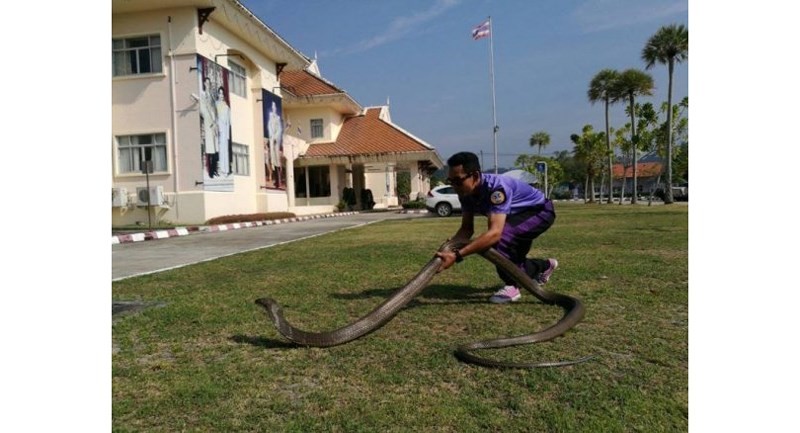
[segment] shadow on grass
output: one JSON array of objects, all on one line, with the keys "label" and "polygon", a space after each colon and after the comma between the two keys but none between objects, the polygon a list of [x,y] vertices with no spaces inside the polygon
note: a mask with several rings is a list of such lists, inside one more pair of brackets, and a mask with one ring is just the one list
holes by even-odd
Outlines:
[{"label": "shadow on grass", "polygon": [[[433,307],[448,304],[482,304],[487,302],[487,290],[478,288],[455,285],[433,285],[426,288],[401,308],[405,310],[420,307]],[[279,340],[243,335],[233,335],[229,340],[242,344],[248,344],[265,348],[297,348],[302,346],[283,340]],[[381,302],[402,288],[394,289],[371,289],[356,293],[346,293],[332,294],[333,298],[346,301],[351,300],[374,298],[380,298]],[[420,297],[424,300],[431,300],[431,302],[420,301]]]},{"label": "shadow on grass", "polygon": [[[417,296],[410,300],[404,308],[411,308],[430,305],[484,303],[491,294],[490,289],[456,285],[432,285],[422,290]],[[387,299],[396,292],[402,289],[402,287],[391,289],[371,289],[356,293],[339,293],[331,295],[334,299],[349,300],[376,298]],[[451,301],[449,302],[439,302],[441,301]],[[424,302],[428,300],[433,302]]]},{"label": "shadow on grass", "polygon": [[141,301],[127,301],[121,300],[119,301],[112,301],[112,324],[116,324],[120,320],[126,317],[138,314],[150,308],[161,308],[167,305],[167,303],[154,301],[149,302]]},{"label": "shadow on grass", "polygon": [[261,337],[248,336],[244,335],[235,335],[228,338],[232,341],[241,344],[249,344],[255,346],[266,348],[285,348],[283,349],[299,348],[303,346],[284,340],[278,340]]}]

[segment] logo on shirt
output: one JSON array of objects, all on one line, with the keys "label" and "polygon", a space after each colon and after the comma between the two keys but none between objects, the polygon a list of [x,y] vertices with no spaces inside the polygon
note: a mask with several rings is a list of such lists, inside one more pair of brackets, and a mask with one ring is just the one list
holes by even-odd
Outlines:
[{"label": "logo on shirt", "polygon": [[506,198],[504,192],[499,190],[495,191],[491,194],[490,199],[491,203],[495,205],[499,205],[505,202]]}]

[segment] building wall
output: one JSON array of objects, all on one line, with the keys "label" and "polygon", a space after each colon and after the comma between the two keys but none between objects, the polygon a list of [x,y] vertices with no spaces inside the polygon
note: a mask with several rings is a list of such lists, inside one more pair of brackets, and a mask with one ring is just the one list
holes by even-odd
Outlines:
[{"label": "building wall", "polygon": [[[180,172],[191,169],[191,163],[181,156],[187,151],[185,143],[192,140],[192,131],[185,129],[186,124],[199,125],[199,116],[196,109],[190,108],[195,103],[187,96],[197,90],[189,90],[189,80],[172,80],[173,75],[171,69],[173,64],[176,71],[188,71],[189,66],[194,64],[194,56],[189,57],[176,55],[170,60],[170,47],[191,45],[188,35],[194,26],[195,8],[181,8],[112,16],[112,37],[130,37],[159,33],[162,49],[162,72],[153,74],[112,77],[112,158],[113,186],[126,188],[133,199],[133,206],[121,208],[112,208],[112,222],[116,224],[129,224],[148,220],[147,208],[135,206],[135,194],[137,187],[145,187],[147,179],[145,175],[137,173],[120,174],[118,165],[119,157],[115,136],[150,133],[165,133],[167,146],[167,172],[155,172],[149,176],[150,186],[162,186],[165,192],[170,206],[154,209],[153,216],[174,221],[182,209],[186,215],[203,207],[202,197],[196,194],[185,200],[179,200],[175,192],[189,189],[188,179],[181,182]],[[184,93],[186,98],[173,100],[173,87],[176,94]],[[199,127],[194,126],[195,141],[199,142]],[[173,106],[180,115],[172,116]],[[191,222],[199,222],[201,216]]]},{"label": "building wall", "polygon": [[[343,116],[330,107],[294,107],[285,110],[291,124],[286,133],[306,141],[310,144],[320,142],[328,142],[335,141],[341,129],[343,121]],[[311,119],[323,119],[323,138],[311,138]]]},{"label": "building wall", "polygon": [[[221,12],[217,9],[203,27],[203,35],[197,31],[197,10],[193,7],[112,15],[112,38],[160,34],[163,61],[161,73],[112,78],[112,186],[127,189],[130,198],[134,198],[137,187],[145,187],[146,177],[140,173],[119,174],[117,145],[114,136],[150,133],[165,133],[167,145],[167,171],[154,173],[149,176],[150,187],[162,186],[167,200],[165,205],[152,209],[151,217],[178,223],[202,223],[215,216],[239,213],[250,213],[288,210],[287,195],[284,191],[266,191],[260,187],[264,178],[263,133],[261,106],[256,100],[261,98],[261,89],[279,93],[275,62],[216,21],[213,16]],[[200,94],[197,67],[197,53],[229,69],[229,59],[247,69],[247,86],[249,90],[246,98],[230,93],[232,141],[249,147],[249,176],[235,175],[233,192],[209,192],[202,188],[203,173],[199,105],[191,96]],[[147,207],[131,206],[112,208],[112,224],[119,225],[147,221]],[[237,13],[230,9],[226,13]]]},{"label": "building wall", "polygon": [[386,208],[392,206],[396,206],[398,202],[396,191],[396,179],[395,164],[391,163],[383,163],[379,164],[371,164],[365,165],[365,188],[371,190],[376,209]]},{"label": "building wall", "polygon": [[[199,33],[196,6],[166,8],[144,12],[112,13],[112,38],[159,34],[161,42],[162,72],[152,74],[112,77],[112,189],[127,191],[129,206],[112,207],[112,225],[123,225],[161,221],[176,224],[202,224],[214,217],[222,215],[290,211],[300,215],[333,211],[340,200],[343,187],[370,188],[377,208],[397,205],[395,165],[377,159],[369,171],[362,165],[330,164],[331,196],[294,202],[293,159],[305,152],[310,143],[335,141],[341,131],[345,117],[335,109],[350,100],[330,100],[331,105],[284,107],[284,119],[292,123],[284,135],[284,151],[286,156],[287,191],[265,189],[264,132],[261,89],[280,95],[276,61],[267,53],[285,53],[286,48],[252,21],[236,6],[225,0],[211,0],[208,5],[217,7]],[[249,148],[249,176],[234,175],[232,193],[205,190],[199,102],[193,97],[201,94],[196,61],[198,54],[230,70],[231,60],[246,69],[248,94],[244,98],[230,92],[231,140]],[[164,133],[166,140],[167,170],[146,175],[138,173],[119,173],[117,135]],[[149,186],[163,188],[165,202],[149,209],[136,203],[136,188],[145,187],[149,180]],[[323,118],[323,137],[311,140],[311,118]],[[289,59],[297,65],[308,60],[298,55]],[[142,0],[155,9],[164,6],[153,0]]]}]

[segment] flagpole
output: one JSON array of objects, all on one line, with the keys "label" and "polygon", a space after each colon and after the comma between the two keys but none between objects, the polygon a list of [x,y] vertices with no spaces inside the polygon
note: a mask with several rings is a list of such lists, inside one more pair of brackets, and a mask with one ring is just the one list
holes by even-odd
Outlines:
[{"label": "flagpole", "polygon": [[490,75],[492,94],[493,129],[493,135],[494,157],[495,166],[494,168],[495,174],[498,174],[498,163],[497,140],[497,133],[499,129],[497,124],[496,111],[495,86],[494,79],[494,69],[493,46],[493,35],[494,31],[492,23],[491,16],[489,16],[488,18],[490,33],[489,31],[490,41],[489,45],[490,57]]}]

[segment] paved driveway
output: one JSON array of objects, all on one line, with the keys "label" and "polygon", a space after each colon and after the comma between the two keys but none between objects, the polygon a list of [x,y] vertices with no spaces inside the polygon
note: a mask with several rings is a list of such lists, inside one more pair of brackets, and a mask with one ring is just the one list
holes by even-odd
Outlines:
[{"label": "paved driveway", "polygon": [[430,214],[410,214],[391,212],[358,213],[357,214],[332,218],[327,218],[218,232],[196,233],[187,236],[112,245],[112,281],[163,271],[248,251],[254,250],[312,237],[331,232],[360,226],[384,220],[430,217]]}]

